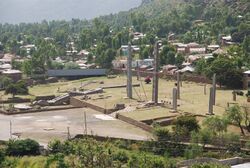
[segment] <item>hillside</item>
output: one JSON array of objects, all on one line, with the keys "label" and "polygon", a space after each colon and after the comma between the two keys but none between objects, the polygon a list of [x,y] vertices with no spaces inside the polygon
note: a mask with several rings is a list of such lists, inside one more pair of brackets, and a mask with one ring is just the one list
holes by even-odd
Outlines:
[{"label": "hillside", "polygon": [[151,1],[147,0],[143,1],[141,6],[127,12],[123,12],[116,15],[112,15],[103,17],[106,22],[110,22],[112,25],[120,27],[131,25],[135,27],[137,31],[146,32],[152,31],[159,36],[165,36],[169,32],[174,32],[178,34],[182,34],[193,29],[193,21],[198,20],[204,20],[208,26],[206,27],[212,34],[217,36],[220,34],[231,34],[238,31],[239,26],[244,27],[248,27],[250,19],[250,2],[247,0],[202,0],[204,1],[196,0],[153,0]]}]

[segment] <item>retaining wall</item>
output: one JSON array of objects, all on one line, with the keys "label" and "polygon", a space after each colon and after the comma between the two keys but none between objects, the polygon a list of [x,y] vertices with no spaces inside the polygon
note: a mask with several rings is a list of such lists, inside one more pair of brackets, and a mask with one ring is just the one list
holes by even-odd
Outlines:
[{"label": "retaining wall", "polygon": [[178,163],[178,167],[188,167],[194,164],[205,163],[210,163],[210,162],[214,163],[218,163],[220,164],[232,166],[233,165],[241,164],[247,161],[248,160],[243,160],[245,159],[238,157],[234,157],[236,158],[231,158],[220,160],[213,158],[202,158],[186,160]]},{"label": "retaining wall", "polygon": [[[184,81],[189,81],[199,83],[205,83],[210,84],[212,83],[210,79],[206,78],[207,77],[197,75],[184,73],[185,74],[181,74],[181,79]],[[176,73],[175,75],[169,74],[165,72],[159,72],[158,75],[160,78],[166,79],[173,80],[177,78],[177,77]],[[146,77],[148,76],[153,77],[153,72],[147,71],[139,71],[141,77]],[[114,72],[118,74],[125,74],[126,72],[126,70],[124,69],[113,69]],[[132,74],[133,76],[137,76],[137,72],[136,70],[132,70]]]},{"label": "retaining wall", "polygon": [[150,126],[144,123],[133,119],[122,115],[121,114],[117,114],[116,117],[118,119],[128,123],[135,126],[140,128],[144,130],[152,133],[153,132],[153,128]]},{"label": "retaining wall", "polygon": [[70,103],[72,106],[79,107],[87,107],[100,112],[105,114],[109,114],[115,111],[115,109],[106,109],[95,105],[87,102],[83,100],[81,100],[75,97],[71,97],[70,99]]}]

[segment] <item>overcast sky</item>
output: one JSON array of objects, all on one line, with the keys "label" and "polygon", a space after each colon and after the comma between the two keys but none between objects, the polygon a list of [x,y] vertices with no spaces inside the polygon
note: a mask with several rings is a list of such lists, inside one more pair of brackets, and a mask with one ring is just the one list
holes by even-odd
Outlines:
[{"label": "overcast sky", "polygon": [[105,14],[116,13],[120,11],[128,10],[141,4],[141,0],[0,0],[0,22],[3,23],[7,22],[8,23],[33,22],[38,22],[45,19],[48,20],[56,20],[60,19],[71,20],[72,18],[89,19]]}]

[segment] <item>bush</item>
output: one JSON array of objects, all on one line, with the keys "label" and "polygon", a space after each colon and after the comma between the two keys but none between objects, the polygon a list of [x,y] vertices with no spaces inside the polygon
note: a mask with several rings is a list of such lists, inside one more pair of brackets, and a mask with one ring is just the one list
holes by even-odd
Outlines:
[{"label": "bush", "polygon": [[39,143],[35,141],[30,139],[25,139],[27,140],[10,140],[7,144],[6,154],[10,156],[17,156],[32,155],[36,155],[40,154],[39,149]]},{"label": "bush", "polygon": [[113,153],[113,160],[118,161],[123,163],[127,163],[127,162],[129,158],[128,153],[124,151],[120,150],[119,150]]},{"label": "bush", "polygon": [[5,159],[5,153],[3,149],[0,149],[0,166],[1,166]]},{"label": "bush", "polygon": [[154,134],[157,136],[159,141],[166,141],[171,139],[171,136],[168,129],[166,128],[162,128],[158,127],[160,128],[155,128],[154,130]]},{"label": "bush", "polygon": [[175,134],[180,135],[189,136],[192,131],[198,131],[200,128],[199,124],[198,123],[198,122],[194,116],[181,116],[179,117],[174,121],[173,120],[173,124],[175,125],[173,128],[173,129],[175,133]]},{"label": "bush", "polygon": [[250,141],[247,141],[245,144],[245,148],[250,149]]},{"label": "bush", "polygon": [[48,146],[49,152],[55,154],[55,153],[59,153],[63,152],[63,145],[60,140],[54,140],[50,142],[49,142]]},{"label": "bush", "polygon": [[190,147],[185,150],[184,155],[186,159],[193,159],[197,157],[202,155],[203,150],[202,147],[197,144],[192,144]]}]

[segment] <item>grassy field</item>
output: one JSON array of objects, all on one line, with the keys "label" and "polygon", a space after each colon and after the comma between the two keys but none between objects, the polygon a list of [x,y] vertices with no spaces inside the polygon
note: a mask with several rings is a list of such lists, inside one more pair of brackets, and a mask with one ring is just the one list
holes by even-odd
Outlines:
[{"label": "grassy field", "polygon": [[[133,100],[126,99],[126,88],[110,89],[105,89],[105,93],[101,94],[106,99],[100,98],[100,95],[93,95],[89,101],[90,102],[106,108],[111,108],[117,103],[123,103],[135,106],[139,105],[138,101],[150,101],[152,96],[152,84],[146,84],[133,78],[133,83],[140,83],[142,87],[135,87],[133,90]],[[177,108],[182,112],[186,112],[196,114],[204,115],[208,112],[209,94],[209,89],[211,85],[206,85],[206,96],[204,93],[204,84],[195,83],[191,82],[183,82],[181,89],[181,99],[177,101],[180,106]],[[214,113],[217,115],[223,115],[227,106],[227,102],[232,103],[232,90],[225,90],[218,88],[216,98],[216,104],[214,107]],[[172,90],[175,86],[175,81],[169,80],[159,79],[159,101],[163,101],[172,102]],[[140,111],[140,115],[138,114],[129,114],[129,116],[135,116],[135,119],[142,119],[147,118],[155,114],[160,117],[168,114],[169,110],[164,108],[160,110],[158,108],[156,113],[155,111],[149,112],[151,110]],[[108,79],[102,78],[97,81],[103,81],[105,86],[107,85],[126,84],[126,78],[122,76],[112,79]],[[246,96],[237,96],[237,101],[233,103],[238,103],[241,105],[248,105]],[[86,89],[91,89],[103,86],[98,82],[87,86]],[[137,111],[134,112],[137,113]]]},{"label": "grassy field", "polygon": [[[152,84],[146,84],[142,81],[137,81],[134,76],[133,81],[134,84],[141,84],[141,86],[133,88],[133,99],[126,99],[126,88],[105,89],[104,93],[92,95],[91,94],[89,102],[108,109],[114,107],[118,103],[123,103],[133,107],[140,106],[142,102],[146,102],[151,100],[152,96]],[[44,85],[40,85],[34,86],[29,88],[30,95],[25,97],[39,96],[44,95],[58,95],[63,94],[69,90],[78,89],[83,85],[91,81],[94,82],[84,87],[84,90],[93,89],[105,86],[119,85],[126,84],[126,76],[117,76],[117,78],[108,79],[107,77],[99,77],[87,78],[79,80],[71,81],[67,81]],[[209,89],[211,85],[206,85],[206,89],[207,95],[204,94],[204,84],[183,81],[181,89],[181,99],[177,101],[179,105],[178,110],[181,112],[185,112],[204,115],[208,112],[209,94]],[[131,112],[124,114],[135,119],[140,120],[152,118],[162,117],[172,115],[169,111],[169,109],[163,108],[156,108],[150,109],[138,110]],[[218,88],[216,98],[216,104],[214,107],[214,113],[220,116],[224,114],[228,102],[232,102],[232,90],[225,90]],[[175,86],[175,81],[171,80],[159,79],[159,101],[163,101],[172,102],[172,90]],[[237,96],[237,101],[234,103],[238,103],[241,105],[248,105],[246,96]],[[2,99],[6,98],[5,94]],[[0,94],[3,95],[3,91]]]},{"label": "grassy field", "polygon": [[[126,88],[105,89],[104,93],[100,94],[90,95],[91,99],[88,101],[99,106],[107,108],[113,108],[115,104],[119,103],[123,103],[132,106],[137,106],[141,104],[139,101],[143,101],[146,102],[151,100],[152,96],[152,84],[146,84],[142,81],[137,81],[134,76],[133,81],[134,85],[138,83],[142,86],[133,88],[133,99],[126,99]],[[119,76],[116,78],[109,79],[106,77],[101,77],[87,78],[79,80],[71,81],[60,82],[51,84],[34,86],[29,88],[30,95],[27,97],[46,95],[58,95],[63,94],[69,90],[78,89],[83,85],[88,82],[94,82],[84,87],[84,90],[93,89],[105,86],[118,85],[126,84],[126,76]],[[183,82],[181,89],[181,98],[178,102],[179,106],[178,110],[182,112],[187,112],[195,114],[200,114],[204,115],[208,112],[209,94],[209,89],[211,85],[206,86],[207,93],[208,94],[204,95],[204,84],[200,84],[191,82]],[[216,106],[214,106],[214,113],[217,115],[223,115],[227,106],[227,102],[232,102],[232,90],[223,90],[218,88],[216,98]],[[172,90],[175,86],[175,81],[169,80],[159,79],[159,101],[163,101],[172,102]],[[145,109],[145,117],[143,111],[140,111],[141,115],[134,114],[128,114],[138,119],[142,116],[141,118],[147,118],[153,115],[147,111],[150,111]],[[243,105],[248,104],[245,96],[237,96],[237,100],[236,103]],[[160,114],[156,116],[163,116],[165,112],[168,116],[168,109],[159,109],[153,114]],[[6,98],[5,94],[2,99]],[[0,92],[1,93],[3,96],[3,92]]]}]

